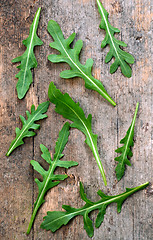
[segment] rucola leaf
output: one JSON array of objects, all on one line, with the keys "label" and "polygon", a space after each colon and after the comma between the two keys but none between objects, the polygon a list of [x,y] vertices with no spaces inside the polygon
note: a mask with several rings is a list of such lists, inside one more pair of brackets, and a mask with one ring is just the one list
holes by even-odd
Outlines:
[{"label": "rucola leaf", "polygon": [[73,208],[68,205],[64,205],[62,206],[65,211],[57,211],[47,212],[47,216],[44,217],[44,220],[42,224],[41,223],[41,228],[54,232],[59,229],[62,225],[66,225],[70,220],[79,215],[83,216],[84,224],[84,228],[90,238],[94,235],[94,230],[93,226],[92,221],[89,217],[90,212],[94,210],[98,210],[99,212],[96,219],[95,226],[96,228],[100,227],[100,226],[104,219],[104,214],[105,216],[107,206],[111,204],[112,203],[117,203],[117,210],[119,214],[121,211],[122,205],[125,200],[131,195],[136,192],[143,189],[149,185],[149,183],[147,182],[137,187],[133,188],[126,188],[126,192],[123,193],[118,195],[112,196],[105,195],[100,189],[97,193],[101,198],[98,202],[93,202],[89,200],[84,192],[84,189],[82,184],[80,181],[80,195],[83,201],[87,202],[86,203],[82,208]]},{"label": "rucola leaf", "polygon": [[85,142],[86,142],[92,151],[94,156],[96,160],[104,181],[105,185],[107,185],[106,179],[102,164],[98,153],[97,144],[97,135],[93,134],[91,126],[92,116],[90,113],[87,118],[86,118],[84,113],[82,109],[79,105],[79,103],[75,103],[66,92],[64,96],[55,86],[53,82],[51,82],[49,86],[48,96],[49,96],[50,101],[56,105],[55,111],[63,116],[63,117],[72,121],[71,127],[76,128],[81,131],[85,134],[86,138]]},{"label": "rucola leaf", "polygon": [[37,12],[36,13],[32,24],[30,28],[30,32],[28,38],[26,39],[22,42],[27,48],[23,55],[16,58],[12,60],[13,63],[20,62],[22,63],[16,68],[19,68],[20,70],[16,77],[17,78],[19,79],[16,86],[18,95],[18,98],[21,99],[24,97],[28,90],[32,82],[32,76],[31,69],[37,67],[37,62],[33,51],[34,47],[38,45],[42,45],[43,43],[38,37],[36,33],[37,31],[39,20],[41,8],[38,8]]},{"label": "rucola leaf", "polygon": [[115,158],[116,159],[114,160],[119,162],[115,170],[118,181],[123,177],[125,171],[125,167],[126,165],[131,166],[131,164],[128,158],[132,157],[133,155],[132,150],[131,152],[131,147],[135,146],[134,145],[133,136],[134,138],[134,128],[137,114],[139,105],[139,103],[137,103],[135,112],[134,117],[130,126],[127,132],[125,137],[120,141],[121,144],[125,144],[124,145],[116,150],[114,151],[121,154],[120,156]]},{"label": "rucola leaf", "polygon": [[115,72],[118,68],[120,65],[123,75],[127,77],[131,77],[132,71],[129,65],[134,63],[134,57],[130,54],[122,50],[120,47],[125,47],[128,45],[122,41],[116,39],[114,36],[115,33],[119,33],[121,31],[117,28],[115,28],[109,23],[108,18],[108,13],[104,8],[102,5],[100,0],[97,0],[98,8],[102,19],[99,27],[102,29],[104,29],[106,31],[106,35],[104,40],[102,42],[101,47],[104,48],[107,44],[110,46],[110,50],[107,55],[104,62],[109,63],[114,56],[115,60],[113,64],[112,64],[110,68],[110,72],[111,74]]},{"label": "rucola leaf", "polygon": [[80,77],[84,79],[86,88],[91,89],[96,91],[106,99],[114,106],[117,104],[113,101],[104,88],[104,87],[101,82],[93,77],[91,72],[92,70],[93,62],[92,58],[87,60],[85,65],[80,64],[79,55],[83,46],[83,44],[82,40],[78,40],[75,45],[73,49],[69,46],[74,40],[75,36],[74,32],[68,39],[64,39],[64,37],[59,25],[55,21],[51,20],[48,24],[48,32],[50,33],[54,40],[54,42],[50,43],[50,47],[51,47],[59,51],[61,53],[58,55],[54,54],[47,56],[50,61],[55,63],[60,62],[65,62],[69,65],[71,69],[61,72],[60,76],[63,78],[67,78]]},{"label": "rucola leaf", "polygon": [[36,215],[38,210],[43,203],[45,202],[44,197],[47,191],[60,183],[60,181],[65,179],[69,176],[65,175],[55,175],[54,172],[57,166],[58,167],[69,168],[73,166],[77,166],[78,164],[77,162],[73,161],[61,161],[60,159],[64,156],[62,153],[66,144],[68,140],[70,124],[68,123],[69,122],[65,123],[62,129],[59,133],[59,135],[55,148],[55,152],[53,160],[51,158],[49,151],[45,146],[41,144],[40,147],[43,154],[41,155],[44,160],[49,164],[49,168],[48,171],[44,170],[40,165],[39,163],[33,160],[31,162],[32,165],[35,170],[42,175],[43,179],[42,183],[37,179],[35,179],[36,184],[37,183],[39,191],[37,199],[34,205],[34,207],[33,211],[29,225],[27,232],[27,234],[29,234]]},{"label": "rucola leaf", "polygon": [[35,130],[40,128],[40,125],[34,122],[42,119],[47,118],[47,115],[43,113],[46,113],[48,109],[49,105],[49,101],[46,102],[42,103],[38,106],[36,110],[34,105],[31,106],[31,115],[28,110],[27,112],[26,110],[27,120],[22,116],[20,114],[20,118],[23,125],[21,130],[18,128],[16,128],[16,137],[12,142],[6,155],[7,156],[9,156],[14,149],[23,144],[24,144],[23,138],[27,137],[31,137],[36,135],[37,134],[33,131],[31,130]]}]

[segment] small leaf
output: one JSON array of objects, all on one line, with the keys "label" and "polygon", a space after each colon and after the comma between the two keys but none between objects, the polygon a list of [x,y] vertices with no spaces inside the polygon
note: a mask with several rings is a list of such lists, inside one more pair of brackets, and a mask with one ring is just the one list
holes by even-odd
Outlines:
[{"label": "small leaf", "polygon": [[132,73],[132,71],[129,65],[134,63],[134,57],[130,54],[121,49],[120,46],[125,47],[128,45],[121,41],[116,39],[114,35],[115,33],[119,33],[120,31],[119,29],[112,27],[108,20],[108,13],[104,8],[102,5],[100,0],[97,0],[98,8],[102,19],[99,27],[102,29],[104,29],[106,31],[106,35],[104,40],[102,42],[101,47],[103,48],[107,45],[111,46],[110,47],[110,49],[105,59],[105,63],[109,63],[114,56],[115,60],[113,64],[111,65],[110,69],[110,73],[113,74],[118,68],[120,65],[123,75],[129,78],[131,77]]},{"label": "small leaf", "polygon": [[[88,199],[83,198],[86,202],[86,204],[81,208],[73,208],[68,205],[64,205],[62,206],[65,211],[59,211],[47,212],[47,216],[44,217],[44,220],[42,224],[41,223],[41,228],[54,232],[59,229],[62,225],[65,225],[73,218],[80,215],[83,216],[84,224],[84,228],[86,231],[89,237],[92,237],[94,233],[94,229],[93,226],[92,221],[89,217],[90,212],[94,210],[99,210],[99,212],[96,220],[96,224],[95,224],[97,228],[100,226],[104,219],[104,214],[105,216],[107,206],[111,204],[112,203],[117,203],[117,208],[119,213],[121,211],[121,207],[124,201],[131,195],[136,192],[145,188],[149,185],[149,182],[147,182],[135,188],[128,189],[123,193],[118,195],[112,196],[110,196],[106,195],[99,190],[98,192],[103,196],[105,196],[105,199],[103,198],[96,202],[92,202]],[[82,183],[80,183],[80,193],[84,195],[84,191]],[[92,203],[93,204],[88,204],[88,202]]]},{"label": "small leaf", "polygon": [[62,167],[67,168],[67,169],[71,167],[79,165],[78,164],[78,163],[74,161],[57,161],[57,164],[56,164],[58,167]]},{"label": "small leaf", "polygon": [[69,177],[65,174],[66,175],[55,175],[50,179],[55,180],[60,180],[61,181],[66,179],[67,178]]},{"label": "small leaf", "polygon": [[[48,171],[44,170],[40,165],[39,163],[33,160],[31,162],[32,165],[35,170],[42,175],[43,179],[43,181],[42,182],[37,179],[35,179],[36,184],[37,182],[39,193],[38,191],[38,196],[36,202],[34,203],[34,207],[33,211],[29,225],[27,232],[27,234],[29,234],[38,210],[43,203],[45,202],[44,197],[48,190],[49,190],[60,183],[60,181],[65,180],[68,176],[65,174],[55,175],[54,172],[56,168],[60,166],[59,162],[61,162],[62,167],[67,168],[78,165],[78,163],[77,162],[69,161],[71,162],[65,161],[60,161],[60,159],[63,151],[68,140],[70,124],[68,123],[69,122],[65,123],[62,129],[59,133],[59,135],[55,148],[55,152],[53,160],[52,161],[50,153],[49,151],[45,146],[41,144],[40,147],[43,154],[41,155],[45,161],[49,164],[49,168]],[[57,222],[57,226],[59,226],[58,221]]]},{"label": "small leaf", "polygon": [[27,110],[27,120],[22,116],[20,116],[20,118],[23,124],[23,126],[21,130],[18,128],[16,128],[16,138],[12,141],[8,151],[6,155],[7,156],[9,156],[14,149],[23,144],[24,144],[23,139],[23,138],[27,137],[31,137],[36,135],[36,133],[32,131],[40,128],[40,126],[39,124],[35,124],[35,121],[41,120],[42,119],[47,118],[47,115],[43,113],[46,113],[48,109],[49,105],[49,101],[46,102],[42,103],[41,103],[35,111],[35,109],[34,105],[32,105],[31,110],[31,115]]},{"label": "small leaf", "polygon": [[122,154],[120,156],[115,158],[115,161],[119,162],[115,170],[118,181],[122,178],[125,172],[125,167],[126,165],[131,166],[131,164],[128,158],[132,157],[133,155],[132,150],[131,152],[131,147],[135,146],[134,145],[133,136],[134,138],[134,128],[137,114],[139,105],[139,103],[137,103],[135,112],[134,117],[130,126],[127,132],[125,137],[119,142],[122,144],[124,144],[125,145],[115,150],[115,152],[120,153]]},{"label": "small leaf", "polygon": [[[68,214],[64,212],[56,211],[52,212],[47,212],[47,217],[44,217],[45,223],[44,225],[44,221],[41,225],[41,228],[48,230],[52,229],[52,232],[54,232],[58,229],[63,225],[66,225],[73,217],[73,215],[72,214]],[[48,217],[49,215],[49,219]]]},{"label": "small leaf", "polygon": [[117,104],[113,101],[104,88],[104,87],[100,81],[96,79],[92,76],[92,71],[93,61],[94,60],[90,59],[87,60],[85,65],[80,64],[79,55],[83,46],[83,42],[82,40],[78,40],[75,44],[74,48],[73,49],[69,46],[73,41],[75,37],[75,33],[72,34],[68,39],[64,39],[64,37],[59,25],[55,21],[51,20],[52,21],[49,21],[47,29],[51,36],[53,37],[54,41],[49,46],[59,51],[60,53],[59,55],[53,54],[48,56],[48,60],[54,63],[58,63],[63,62],[67,63],[70,67],[71,68],[70,70],[66,70],[60,73],[60,77],[65,78],[69,78],[80,77],[84,79],[86,88],[91,89],[96,91],[114,106]]},{"label": "small leaf", "polygon": [[89,114],[87,119],[82,109],[79,105],[79,103],[75,103],[66,92],[64,96],[55,86],[53,82],[51,82],[49,86],[48,94],[50,101],[56,105],[55,111],[63,116],[63,117],[72,121],[71,127],[76,128],[85,134],[86,138],[85,142],[86,142],[92,151],[94,156],[96,160],[102,176],[103,178],[104,184],[107,185],[106,179],[102,164],[98,153],[97,142],[97,135],[93,134],[91,124],[92,116],[93,115]]},{"label": "small leaf", "polygon": [[47,146],[46,148],[43,144],[40,144],[40,148],[43,154],[41,156],[47,163],[51,165],[52,163],[52,161],[50,153],[48,149],[47,150]]},{"label": "small leaf", "polygon": [[106,212],[106,207],[108,207],[104,205],[106,204],[104,204],[101,209],[100,209],[96,219],[95,227],[98,228],[99,228],[102,223],[104,219],[104,216]]},{"label": "small leaf", "polygon": [[30,162],[34,169],[36,171],[41,174],[44,179],[45,175],[46,177],[47,171],[44,170],[37,161],[33,160],[30,161],[32,162]]},{"label": "small leaf", "polygon": [[89,237],[93,237],[94,233],[94,229],[92,224],[92,220],[89,218],[88,214],[87,210],[83,216],[84,224],[84,228],[86,231]]},{"label": "small leaf", "polygon": [[24,97],[28,90],[32,82],[32,76],[31,69],[37,67],[37,62],[33,51],[34,47],[38,45],[42,45],[43,43],[38,37],[36,33],[37,31],[39,20],[41,8],[38,8],[37,12],[36,13],[32,24],[30,28],[30,32],[28,38],[22,42],[27,48],[23,55],[16,58],[12,60],[13,63],[20,62],[22,63],[16,68],[21,69],[15,77],[19,79],[16,87],[17,87],[18,98],[21,99]]}]

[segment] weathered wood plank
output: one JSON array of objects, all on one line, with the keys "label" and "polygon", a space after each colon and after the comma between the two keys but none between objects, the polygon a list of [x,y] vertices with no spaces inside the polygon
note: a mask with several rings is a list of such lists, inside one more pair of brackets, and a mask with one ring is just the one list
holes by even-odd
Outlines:
[{"label": "weathered wood plank", "polygon": [[[32,19],[32,15],[26,20],[27,9],[29,8],[30,1],[25,1],[21,8],[19,2],[9,1],[2,1],[1,6],[1,71],[0,93],[1,99],[1,115],[0,120],[1,124],[1,143],[0,147],[1,171],[0,191],[1,197],[0,211],[1,215],[0,219],[1,223],[0,239],[25,239],[25,235],[27,223],[27,219],[32,208],[32,197],[33,193],[32,184],[33,184],[32,177],[32,172],[29,166],[29,161],[33,156],[33,139],[26,140],[25,145],[20,147],[13,152],[10,157],[4,157],[7,151],[11,142],[15,136],[15,127],[21,126],[21,122],[19,120],[19,115],[21,114],[25,116],[25,110],[30,108],[27,102],[27,98],[20,102],[17,98],[15,87],[17,81],[14,77],[18,70],[12,65],[11,60],[18,55],[23,53],[25,49],[21,43],[21,41],[27,37],[29,29],[29,25]],[[32,235],[26,238],[28,239],[32,239]]]},{"label": "weathered wood plank", "polygon": [[[120,70],[111,76],[109,72],[110,63],[105,65],[104,60],[108,51],[108,47],[102,50],[100,44],[106,33],[98,28],[100,21],[96,0],[79,0],[37,1],[23,1],[18,2],[9,0],[1,3],[2,30],[1,45],[1,86],[0,90],[1,96],[0,103],[1,107],[0,120],[1,144],[0,148],[1,162],[1,214],[0,219],[1,223],[0,234],[1,239],[25,239],[38,240],[61,239],[68,240],[89,239],[83,228],[83,220],[80,216],[54,234],[40,229],[40,223],[48,210],[61,210],[62,204],[70,204],[76,207],[83,205],[79,195],[79,182],[82,181],[85,187],[87,196],[94,200],[98,200],[96,193],[98,189],[102,189],[105,193],[115,194],[123,192],[126,186],[131,187],[148,181],[152,182],[152,127],[153,107],[152,91],[153,87],[152,78],[153,55],[152,46],[153,35],[151,22],[153,15],[152,0],[136,0],[128,1],[120,0],[116,1],[108,0],[103,1],[104,6],[110,14],[110,22],[121,30],[121,35],[117,36],[128,44],[127,50],[135,56],[136,62],[133,66],[133,76],[129,79],[122,76]],[[98,142],[99,152],[106,172],[108,187],[105,188],[97,166],[90,150],[84,142],[85,137],[75,129],[71,130],[69,141],[64,151],[65,159],[79,161],[79,166],[67,171],[71,177],[47,193],[45,203],[38,213],[33,229],[28,238],[25,233],[27,229],[32,209],[32,205],[37,196],[37,187],[34,181],[34,177],[39,177],[30,166],[30,160],[34,158],[47,168],[47,164],[41,159],[39,145],[43,142],[53,153],[56,140],[65,120],[54,112],[54,104],[49,107],[48,118],[41,123],[41,128],[36,137],[25,141],[25,145],[15,150],[9,158],[4,157],[12,139],[15,135],[15,127],[21,125],[18,115],[25,115],[25,110],[30,108],[33,102],[36,106],[47,99],[48,86],[51,80],[64,92],[68,92],[75,101],[79,101],[86,114],[93,113],[93,130],[98,136]],[[117,103],[117,107],[113,108],[100,96],[96,92],[85,89],[83,80],[78,78],[66,80],[60,78],[59,74],[62,70],[70,68],[65,64],[53,64],[47,61],[47,56],[55,51],[49,48],[49,44],[52,40],[46,30],[49,19],[54,19],[60,24],[65,37],[69,36],[73,31],[77,33],[76,39],[82,39],[84,43],[83,50],[81,54],[81,63],[85,62],[87,58],[92,57],[94,61],[93,74],[102,81],[108,92]],[[117,213],[115,204],[108,208],[104,222],[100,228],[95,230],[94,240],[106,239],[113,240],[117,239],[132,240],[152,239],[152,206],[153,202],[151,185],[146,191],[140,192],[126,201],[120,214]],[[38,68],[34,70],[34,82],[24,100],[18,101],[15,88],[16,82],[15,75],[18,70],[10,63],[13,58],[23,53],[24,49],[22,42],[28,35],[30,25],[37,7],[42,7],[38,34],[45,44],[34,49],[38,63]],[[114,159],[116,155],[114,151],[119,145],[119,141],[123,138],[131,122],[137,101],[141,102],[135,130],[135,145],[133,149],[132,166],[127,168],[124,178],[117,184],[114,170],[116,165]],[[95,221],[96,213],[91,216]]]}]

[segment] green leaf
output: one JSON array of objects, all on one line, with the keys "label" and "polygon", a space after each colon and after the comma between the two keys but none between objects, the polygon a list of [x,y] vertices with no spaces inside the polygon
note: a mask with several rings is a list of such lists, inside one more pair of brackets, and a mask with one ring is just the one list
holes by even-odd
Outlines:
[{"label": "green leaf", "polygon": [[39,46],[43,44],[43,42],[39,39],[37,35],[37,31],[39,20],[41,8],[38,8],[37,12],[36,13],[32,24],[30,28],[30,32],[28,38],[22,41],[24,42],[22,42],[26,47],[27,48],[23,55],[18,57],[12,60],[13,63],[20,62],[22,63],[16,68],[20,69],[19,73],[15,77],[19,79],[16,86],[18,95],[18,98],[21,99],[24,97],[28,90],[32,82],[32,76],[31,69],[37,67],[37,62],[33,51],[35,46],[39,45]]},{"label": "green leaf", "polygon": [[113,64],[111,65],[110,69],[110,73],[113,74],[118,68],[120,65],[123,75],[129,78],[131,77],[132,73],[131,67],[128,65],[134,63],[134,57],[130,54],[121,49],[120,47],[125,47],[128,45],[123,42],[124,41],[117,40],[114,36],[115,33],[119,33],[120,31],[119,29],[112,27],[108,20],[108,13],[104,8],[102,5],[100,0],[97,0],[98,8],[102,19],[99,27],[102,29],[104,29],[106,31],[106,35],[104,40],[102,42],[101,47],[103,48],[107,45],[111,46],[110,47],[110,50],[107,55],[104,62],[109,63],[114,56],[115,60]]},{"label": "green leaf", "polygon": [[91,89],[96,91],[114,106],[117,104],[110,98],[110,97],[104,88],[104,87],[100,81],[96,79],[92,76],[92,71],[93,61],[94,60],[90,59],[87,60],[85,65],[80,64],[79,55],[83,46],[83,44],[82,40],[78,40],[75,44],[73,50],[70,46],[70,44],[74,41],[75,35],[75,33],[71,34],[71,35],[68,39],[64,39],[64,37],[59,25],[55,21],[51,20],[48,24],[48,31],[53,38],[55,42],[50,43],[50,47],[51,47],[59,51],[60,53],[59,55],[53,54],[48,56],[48,59],[52,62],[56,63],[61,62],[65,62],[70,66],[70,70],[68,70],[61,72],[60,76],[63,78],[68,78],[79,77],[84,79],[86,88]]},{"label": "green leaf", "polygon": [[53,82],[51,82],[49,86],[48,94],[50,101],[56,105],[55,111],[63,116],[63,117],[72,121],[71,127],[76,128],[85,134],[86,138],[85,142],[86,142],[92,151],[94,156],[96,160],[104,181],[105,185],[107,185],[106,179],[102,164],[98,153],[97,142],[97,135],[93,134],[91,126],[92,116],[90,113],[87,118],[86,118],[84,113],[82,109],[79,105],[79,103],[75,103],[66,92],[64,96],[55,86]]},{"label": "green leaf", "polygon": [[134,128],[137,114],[139,105],[139,103],[137,103],[135,112],[134,117],[130,126],[127,132],[125,137],[120,141],[121,144],[125,144],[123,146],[115,150],[115,152],[120,153],[122,154],[120,156],[115,158],[116,159],[114,160],[119,162],[115,170],[118,181],[123,177],[125,171],[125,167],[126,165],[131,166],[131,164],[129,160],[129,158],[133,156],[133,154],[130,148],[134,146],[134,140],[133,142],[134,134]]},{"label": "green leaf", "polygon": [[90,219],[88,215],[90,213],[87,211],[86,210],[83,216],[84,224],[84,228],[86,231],[89,237],[92,237],[94,234],[94,229],[92,224],[92,220]]},{"label": "green leaf", "polygon": [[35,121],[41,120],[42,119],[47,118],[47,115],[43,113],[46,113],[48,109],[49,105],[49,101],[45,102],[44,102],[39,105],[36,110],[34,105],[31,106],[31,115],[28,110],[27,112],[26,110],[27,120],[22,116],[20,114],[20,118],[23,125],[21,130],[18,128],[16,128],[16,138],[12,141],[8,151],[6,155],[7,156],[9,156],[14,149],[23,144],[24,144],[23,138],[27,137],[31,137],[36,135],[36,133],[32,131],[40,128],[40,126],[39,124],[35,124]]},{"label": "green leaf", "polygon": [[[121,208],[124,201],[131,195],[136,192],[145,188],[149,185],[149,182],[147,182],[135,188],[129,188],[125,190],[127,191],[123,193],[118,195],[112,196],[108,196],[103,193],[104,192],[98,191],[98,195],[102,195],[102,197],[99,201],[95,202],[91,202],[91,201],[87,199],[86,204],[81,208],[73,208],[68,205],[64,205],[62,206],[65,211],[59,211],[47,212],[47,216],[44,217],[44,220],[40,227],[43,229],[49,230],[53,232],[54,232],[59,229],[62,225],[66,225],[71,219],[79,215],[83,216],[84,222],[84,227],[89,237],[92,237],[94,234],[94,230],[92,222],[88,215],[94,210],[98,210],[99,212],[97,216],[96,222],[95,225],[97,229],[100,226],[104,219],[104,214],[105,216],[107,206],[111,204],[112,203],[117,203],[118,214],[121,210]],[[80,192],[84,190],[82,185],[80,182]]]},{"label": "green leaf", "polygon": [[33,160],[31,162],[32,165],[35,170],[42,175],[43,179],[42,183],[37,179],[35,179],[36,184],[37,183],[39,191],[37,199],[35,203],[34,202],[34,207],[33,211],[29,225],[27,232],[27,234],[29,234],[38,210],[43,203],[45,202],[44,197],[48,190],[59,184],[60,182],[68,177],[65,173],[65,175],[55,175],[54,172],[56,168],[60,166],[60,162],[64,164],[61,164],[61,167],[65,168],[69,168],[73,166],[77,166],[78,164],[77,162],[73,161],[62,161],[60,160],[63,155],[62,153],[67,142],[68,141],[70,124],[66,122],[63,127],[59,134],[58,140],[57,140],[55,148],[55,152],[53,160],[52,161],[50,153],[49,151],[45,146],[41,144],[40,147],[43,154],[41,155],[44,160],[49,164],[49,168],[48,171],[44,170],[40,165],[39,163]]}]

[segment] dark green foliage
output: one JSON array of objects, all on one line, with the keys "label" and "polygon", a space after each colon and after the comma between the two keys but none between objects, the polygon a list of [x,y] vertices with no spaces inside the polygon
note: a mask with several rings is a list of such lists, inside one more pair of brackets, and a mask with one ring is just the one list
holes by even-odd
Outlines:
[{"label": "dark green foliage", "polygon": [[64,205],[62,206],[65,211],[57,211],[47,212],[47,216],[44,217],[44,220],[42,224],[41,223],[41,228],[54,232],[64,225],[66,225],[70,220],[79,215],[83,216],[84,224],[84,228],[86,231],[89,237],[93,237],[94,233],[94,230],[92,221],[89,216],[91,211],[98,210],[99,212],[96,219],[95,226],[96,228],[100,227],[100,226],[104,219],[104,214],[105,216],[107,206],[111,204],[112,203],[117,203],[117,210],[119,214],[121,211],[122,205],[125,200],[131,195],[136,192],[143,189],[149,185],[148,181],[144,184],[134,188],[126,188],[126,192],[123,193],[115,196],[111,196],[105,195],[100,189],[97,193],[100,197],[101,198],[98,202],[93,202],[89,200],[84,192],[84,189],[82,184],[80,181],[80,195],[83,201],[85,201],[85,205],[81,208],[73,208],[68,205]]},{"label": "dark green foliage", "polygon": [[20,62],[22,63],[16,68],[19,68],[20,70],[18,74],[15,76],[19,79],[16,88],[17,88],[18,98],[21,99],[24,97],[28,90],[32,82],[32,74],[31,69],[37,67],[37,62],[33,51],[35,46],[40,45],[44,44],[43,43],[38,37],[36,33],[37,31],[39,20],[41,8],[38,8],[37,12],[36,13],[32,24],[30,28],[30,32],[28,38],[24,40],[22,42],[26,47],[27,48],[23,55],[16,58],[12,60],[13,63]]},{"label": "dark green foliage", "polygon": [[86,138],[85,142],[86,142],[92,151],[95,158],[103,178],[105,185],[107,185],[106,179],[102,164],[99,155],[97,147],[97,135],[93,134],[91,124],[92,119],[92,115],[90,113],[87,118],[86,118],[84,113],[82,109],[79,105],[79,103],[75,103],[67,93],[63,95],[55,86],[53,82],[51,82],[49,86],[48,96],[49,96],[50,101],[56,105],[55,111],[63,116],[63,117],[72,121],[71,127],[76,128],[81,131],[85,134]]},{"label": "dark green foliage", "polygon": [[36,135],[37,134],[33,131],[31,130],[36,130],[40,128],[40,125],[35,123],[37,121],[42,119],[47,118],[47,115],[43,113],[46,113],[48,109],[49,105],[49,101],[46,102],[42,103],[41,103],[36,110],[34,105],[31,106],[31,115],[28,110],[27,112],[26,110],[27,120],[22,116],[20,114],[20,118],[23,125],[21,130],[18,128],[16,128],[16,137],[12,142],[6,155],[7,156],[9,156],[14,149],[23,144],[24,144],[23,138],[27,137],[31,137]]},{"label": "dark green foliage", "polygon": [[59,135],[55,148],[55,152],[53,160],[52,161],[50,153],[49,151],[45,146],[41,144],[40,147],[43,154],[41,155],[44,160],[49,164],[49,168],[48,171],[44,170],[40,164],[37,161],[33,160],[31,162],[32,165],[35,170],[42,175],[43,179],[43,181],[42,182],[37,179],[35,179],[36,184],[37,182],[38,188],[39,190],[37,199],[34,205],[33,213],[31,217],[31,218],[27,232],[27,234],[29,234],[34,220],[37,212],[41,205],[45,202],[44,197],[47,191],[60,183],[60,182],[68,177],[66,174],[62,175],[55,175],[54,172],[57,167],[69,168],[73,166],[77,166],[78,164],[77,162],[71,161],[61,161],[60,159],[64,156],[62,153],[67,142],[68,141],[70,124],[68,123],[69,122],[65,123],[62,129],[59,133]]},{"label": "dark green foliage", "polygon": [[119,162],[115,170],[118,181],[123,177],[125,171],[125,167],[126,165],[131,166],[131,164],[129,160],[129,158],[133,156],[133,154],[130,148],[134,146],[134,140],[133,142],[134,134],[134,128],[137,114],[139,105],[139,103],[137,103],[135,112],[134,117],[130,126],[127,132],[125,137],[120,141],[120,144],[124,144],[124,145],[116,150],[114,151],[121,154],[120,156],[115,158],[116,159],[114,160]]},{"label": "dark green foliage", "polygon": [[115,72],[118,68],[120,65],[123,75],[127,77],[131,77],[132,71],[129,65],[134,63],[134,57],[130,54],[121,49],[120,47],[124,47],[128,46],[122,41],[116,39],[114,35],[115,33],[119,33],[121,31],[117,28],[112,27],[108,20],[108,13],[104,8],[102,5],[100,0],[97,0],[98,8],[102,19],[99,27],[102,29],[104,29],[106,31],[106,35],[104,40],[102,42],[101,47],[103,48],[107,45],[111,46],[110,47],[110,49],[105,59],[106,64],[107,63],[110,62],[113,57],[115,58],[115,60],[113,64],[112,64],[110,68],[110,72],[111,74]]},{"label": "dark green foliage", "polygon": [[60,76],[63,78],[67,78],[80,77],[84,79],[86,88],[91,89],[96,91],[106,99],[114,106],[117,104],[110,98],[110,97],[104,88],[101,82],[93,77],[91,72],[92,70],[93,62],[92,58],[87,60],[85,66],[80,63],[79,57],[83,44],[82,40],[78,40],[75,44],[75,45],[73,49],[69,46],[74,40],[75,36],[74,32],[68,39],[64,39],[64,37],[59,25],[56,22],[52,20],[48,22],[48,30],[54,40],[54,42],[50,43],[50,47],[51,47],[59,51],[60,53],[59,55],[53,54],[48,56],[48,59],[52,62],[56,63],[61,62],[65,62],[69,65],[71,69],[61,72]]}]

